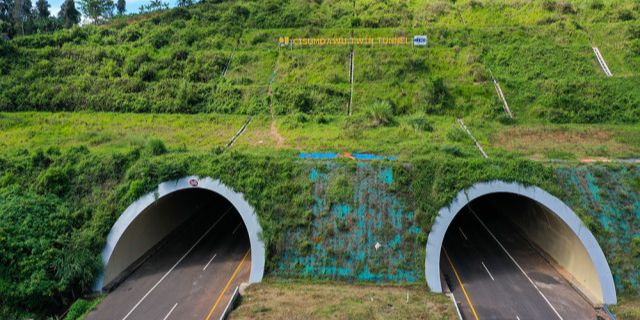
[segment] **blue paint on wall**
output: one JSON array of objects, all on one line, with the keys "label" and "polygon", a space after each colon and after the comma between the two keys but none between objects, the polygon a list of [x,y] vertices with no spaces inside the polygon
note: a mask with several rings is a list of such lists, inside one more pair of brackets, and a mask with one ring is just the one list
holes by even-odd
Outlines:
[{"label": "blue paint on wall", "polygon": [[[332,152],[320,153],[307,153],[301,152],[298,156],[302,159],[328,160],[334,159],[344,156],[340,154]],[[362,153],[353,153],[349,155],[357,160],[367,161],[376,160],[397,160],[397,157],[393,156],[387,156],[370,154]]]},{"label": "blue paint on wall", "polygon": [[565,168],[557,170],[560,182],[565,188],[576,195],[569,203],[574,209],[579,209],[586,217],[587,222],[591,219],[599,224],[603,231],[595,233],[611,267],[618,292],[637,293],[640,289],[640,255],[638,255],[640,248],[640,191],[633,183],[634,179],[640,182],[640,167],[623,167],[619,168],[601,167],[594,167]]},{"label": "blue paint on wall", "polygon": [[[366,163],[358,163],[355,171],[339,166],[332,162],[323,166],[311,169],[309,173],[309,179],[313,185],[313,204],[311,208],[313,220],[310,226],[291,231],[286,235],[287,243],[273,273],[279,276],[307,277],[380,282],[381,281],[414,283],[424,278],[423,262],[424,254],[423,244],[416,240],[422,230],[415,224],[413,212],[407,208],[401,199],[389,189],[394,182],[393,169],[386,167],[376,166]],[[344,203],[331,203],[327,190],[331,181],[339,175],[348,176],[353,183],[353,194],[344,198],[353,200]],[[376,243],[380,244],[379,250],[375,248]]]}]

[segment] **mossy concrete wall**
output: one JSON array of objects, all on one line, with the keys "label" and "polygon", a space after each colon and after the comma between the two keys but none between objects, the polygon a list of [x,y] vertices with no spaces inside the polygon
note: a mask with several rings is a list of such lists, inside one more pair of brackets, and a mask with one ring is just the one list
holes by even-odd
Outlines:
[{"label": "mossy concrete wall", "polygon": [[618,293],[637,293],[640,289],[640,167],[634,166],[586,166],[573,168],[561,168],[556,171],[559,183],[567,192],[566,203],[582,216],[585,223],[592,230],[604,252],[611,268]]},{"label": "mossy concrete wall", "polygon": [[369,281],[404,282],[413,283],[424,279],[424,270],[416,267],[423,261],[424,253],[420,238],[425,233],[417,225],[413,209],[394,192],[394,173],[391,167],[375,167],[367,163],[359,163],[354,167],[347,167],[330,163],[312,168],[307,175],[313,186],[313,202],[309,218],[312,222],[306,227],[286,231],[284,251],[279,252],[278,263],[272,273],[279,276],[288,276]]},{"label": "mossy concrete wall", "polygon": [[[424,282],[424,245],[429,229],[421,228],[416,213],[418,205],[415,200],[418,191],[401,184],[412,183],[411,179],[398,183],[395,172],[403,166],[360,163],[354,166],[328,162],[324,164],[316,164],[306,173],[313,186],[313,204],[308,217],[309,223],[299,228],[289,228],[275,256],[269,258],[276,262],[270,274],[284,277],[304,277],[367,281]],[[555,168],[553,174],[557,188],[562,191],[559,198],[573,209],[594,234],[603,250],[612,270],[618,293],[637,293],[640,261],[638,255],[640,204],[636,186],[639,169],[635,168],[578,167],[574,168]]]}]

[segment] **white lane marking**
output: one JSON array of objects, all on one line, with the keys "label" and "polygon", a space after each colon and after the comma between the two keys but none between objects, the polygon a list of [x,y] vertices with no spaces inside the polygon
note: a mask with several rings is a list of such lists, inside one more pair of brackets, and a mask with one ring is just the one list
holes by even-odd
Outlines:
[{"label": "white lane marking", "polygon": [[523,274],[526,278],[532,285],[554,312],[559,319],[563,320],[562,316],[558,312],[546,297],[539,289],[532,280],[525,272],[521,267],[500,242],[489,229],[484,223],[476,214],[472,209],[472,213],[484,228],[498,244],[511,260]]},{"label": "white lane marking", "polygon": [[487,267],[486,266],[482,260],[482,263],[481,261],[482,265],[486,271],[489,275],[492,280],[495,281],[494,277],[492,275],[489,271]]},{"label": "white lane marking", "polygon": [[519,316],[517,315],[516,314],[516,319],[519,320],[520,320]]},{"label": "white lane marking", "polygon": [[166,315],[163,319],[163,320],[167,320],[170,315],[174,310],[177,307],[178,303],[175,303],[173,307],[171,309]]},{"label": "white lane marking", "polygon": [[460,227],[458,227],[459,231],[460,231],[464,238],[464,239],[468,241],[468,239],[466,235]]},{"label": "white lane marking", "polygon": [[206,269],[210,264],[216,256],[218,254],[214,254],[213,256],[208,262],[205,266],[202,271],[205,271]]},{"label": "white lane marking", "polygon": [[126,320],[133,312],[148,296],[175,268],[201,241],[218,223],[228,213],[230,209],[229,209],[210,227],[182,257],[172,266],[154,286],[147,292],[125,316],[122,320]]},{"label": "white lane marking", "polygon": [[233,230],[232,234],[235,235],[235,234],[240,227],[241,225],[241,224],[240,222],[234,230]]}]

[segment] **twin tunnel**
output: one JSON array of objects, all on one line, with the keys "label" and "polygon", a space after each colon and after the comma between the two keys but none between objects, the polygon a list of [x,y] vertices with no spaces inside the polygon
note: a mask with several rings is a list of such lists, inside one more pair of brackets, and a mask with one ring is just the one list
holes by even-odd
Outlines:
[{"label": "twin tunnel", "polygon": [[[178,229],[193,228],[184,232],[190,232],[200,224],[218,223],[216,219],[224,215],[239,221],[247,235],[250,249],[250,268],[249,283],[261,282],[264,274],[265,260],[265,246],[260,237],[262,231],[255,211],[243,196],[216,180],[192,176],[177,180],[161,183],[156,190],[145,195],[129,206],[115,223],[107,237],[107,242],[102,252],[103,272],[96,281],[95,290],[100,291],[109,291],[120,283],[149,257],[155,253]],[[245,239],[227,241],[247,241]],[[205,229],[199,232],[212,231]]]},{"label": "twin tunnel", "polygon": [[[553,265],[558,268],[575,289],[595,306],[616,303],[616,294],[612,275],[604,255],[595,238],[572,210],[559,199],[536,187],[526,187],[520,184],[494,181],[474,184],[471,188],[459,192],[449,206],[441,209],[429,234],[426,249],[425,274],[428,287],[434,292],[443,292],[443,285],[448,285],[443,276],[448,265],[447,261],[455,252],[444,253],[448,249],[453,251],[467,235],[453,235],[466,228],[494,230],[509,228],[526,239],[521,246],[531,246]],[[249,283],[261,282],[264,274],[266,254],[258,218],[254,210],[241,194],[234,191],[217,180],[191,176],[160,184],[157,189],[141,198],[129,206],[112,227],[102,254],[103,270],[96,283],[96,291],[107,291],[117,286],[180,226],[184,226],[195,216],[204,209],[214,215],[230,211],[241,223],[246,233],[250,250],[250,272],[248,278]],[[478,230],[464,230],[469,234]],[[464,259],[464,255],[459,255],[458,259]]]}]

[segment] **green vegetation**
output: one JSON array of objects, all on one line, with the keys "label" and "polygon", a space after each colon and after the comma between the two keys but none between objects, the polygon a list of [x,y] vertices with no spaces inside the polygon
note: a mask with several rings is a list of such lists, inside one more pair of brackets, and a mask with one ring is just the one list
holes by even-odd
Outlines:
[{"label": "green vegetation", "polygon": [[[298,152],[366,152],[397,156],[399,161],[372,164],[391,166],[396,179],[392,188],[415,212],[415,223],[423,230],[414,240],[423,243],[439,208],[447,204],[457,192],[479,181],[498,179],[536,185],[565,199],[573,197],[562,188],[555,167],[534,160],[565,160],[575,166],[580,160],[637,157],[640,149],[640,6],[636,0],[471,0],[355,1],[233,0],[213,1],[140,15],[117,17],[103,25],[91,25],[0,40],[0,319],[40,318],[64,313],[75,300],[68,317],[84,313],[95,303],[79,299],[90,290],[100,266],[99,254],[108,231],[126,206],[162,182],[192,174],[215,177],[243,194],[259,213],[268,254],[268,269],[277,265],[287,230],[303,229],[310,223],[311,187],[307,173],[320,162],[299,160]],[[442,313],[440,297],[425,295],[420,287],[384,288],[395,293],[380,298],[382,306],[397,303],[397,295],[409,291],[422,300],[413,307],[378,310],[357,298],[328,301],[328,307],[309,305],[309,317],[340,316],[335,312],[349,306],[346,316],[368,317],[373,309],[392,318],[415,317],[413,312]],[[277,47],[278,36],[313,37],[355,36],[390,37],[428,34],[429,44],[425,49],[408,46]],[[337,160],[346,172],[330,182],[327,191],[333,203],[348,202],[354,186],[348,172],[357,165],[345,159]],[[236,315],[278,317],[278,311],[266,302],[244,303]],[[269,292],[308,290],[303,284],[270,283],[250,290]],[[499,81],[516,119],[508,118],[493,86],[492,75]],[[491,158],[483,159],[468,135],[455,122],[461,117]],[[590,47],[599,47],[614,76],[606,78]],[[597,236],[603,237],[601,224],[584,212],[577,210]],[[249,116],[255,116],[230,150],[223,149]],[[345,295],[370,295],[371,289],[346,286]],[[634,257],[617,256],[615,263],[633,269]],[[351,97],[350,68],[352,51],[354,56],[353,92]],[[312,241],[297,245],[309,252]],[[311,284],[319,292],[333,287]],[[620,307],[621,314],[633,315],[635,311]],[[638,179],[624,183],[637,188]]]},{"label": "green vegetation", "polygon": [[85,319],[89,312],[91,312],[96,306],[102,302],[104,296],[96,298],[91,300],[79,299],[75,302],[73,304],[68,310],[64,320],[81,320]]},{"label": "green vegetation", "polygon": [[[244,195],[258,212],[268,253],[267,269],[276,266],[286,231],[310,224],[308,212],[311,204],[311,183],[306,176],[316,162],[296,161],[296,155],[276,152],[268,156],[243,154],[234,152],[225,153],[190,151],[165,146],[162,142],[150,138],[148,143],[100,155],[82,147],[30,151],[18,150],[0,155],[0,231],[0,263],[7,267],[0,269],[0,293],[3,317],[20,318],[27,312],[38,314],[58,313],[90,289],[100,266],[99,254],[109,230],[121,212],[132,202],[162,182],[192,174],[215,177]],[[416,211],[416,223],[424,230],[429,230],[439,208],[449,202],[458,191],[478,181],[500,179],[538,185],[552,192],[561,194],[551,168],[529,161],[496,161],[453,159],[442,157],[414,160],[410,166],[397,162],[390,162],[396,173],[396,189]],[[337,204],[353,187],[346,176],[335,181],[330,188]],[[354,167],[355,163],[345,162],[346,167]],[[426,241],[426,232],[417,238]]]},{"label": "green vegetation", "polygon": [[619,303],[611,308],[618,318],[628,320],[640,320],[640,298],[636,297],[624,297],[619,299]]},{"label": "green vegetation", "polygon": [[[281,319],[285,318],[306,319],[445,319],[452,319],[456,317],[455,311],[448,298],[442,295],[435,295],[427,293],[422,286],[396,286],[392,285],[348,284],[333,282],[318,282],[314,283],[295,281],[287,281],[278,279],[279,281],[270,281],[250,286],[245,295],[241,297],[240,304],[230,315],[230,319]],[[295,309],[295,316],[290,312]]]},{"label": "green vegetation", "polygon": [[[388,103],[394,116],[407,115],[419,112],[500,122],[504,114],[494,91],[489,70],[500,81],[518,121],[542,123],[636,123],[640,120],[639,61],[640,25],[637,20],[638,3],[624,0],[607,2],[535,0],[525,4],[508,1],[415,1],[409,6],[392,3],[375,5],[367,1],[308,2],[284,1],[210,2],[163,11],[146,16],[120,17],[103,26],[88,26],[44,34],[19,37],[3,45],[0,110],[76,111],[81,110],[128,112],[270,114],[345,115],[350,98],[349,79],[350,47],[297,47],[291,50],[276,47],[278,35],[307,37],[356,36],[409,36],[427,33],[430,42],[427,48],[387,46],[355,46],[353,113],[367,113],[373,104]],[[599,46],[614,75],[612,79],[605,78],[591,50],[591,46]],[[271,84],[274,97],[268,94]]]}]

